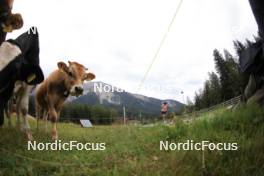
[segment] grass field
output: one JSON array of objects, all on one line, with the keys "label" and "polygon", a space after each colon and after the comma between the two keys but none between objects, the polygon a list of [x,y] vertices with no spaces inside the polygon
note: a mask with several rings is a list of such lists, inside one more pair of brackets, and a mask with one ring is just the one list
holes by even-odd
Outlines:
[{"label": "grass field", "polygon": [[[242,107],[235,111],[225,111],[215,112],[212,118],[202,118],[198,120],[194,120],[190,123],[185,123],[178,119],[175,120],[175,125],[169,126],[158,124],[152,127],[136,126],[96,126],[92,128],[82,128],[78,125],[65,123],[59,123],[59,137],[64,142],[75,140],[82,143],[93,142],[106,142],[106,151],[49,151],[28,151],[25,136],[18,130],[14,128],[9,128],[6,123],[0,130],[1,137],[0,140],[0,175],[6,176],[33,175],[47,176],[56,175],[112,175],[116,176],[135,175],[160,175],[168,176],[172,175],[187,176],[206,175],[225,176],[229,175],[250,176],[260,176],[264,175],[264,109],[253,106],[251,107]],[[159,141],[166,141],[183,142],[189,139],[198,142],[205,140],[216,143],[219,142],[237,142],[239,147],[238,151],[204,151],[204,161],[202,151],[159,151]],[[42,128],[38,133],[35,129],[35,122],[31,121],[34,139],[38,142],[51,142],[50,131],[47,135]]]}]

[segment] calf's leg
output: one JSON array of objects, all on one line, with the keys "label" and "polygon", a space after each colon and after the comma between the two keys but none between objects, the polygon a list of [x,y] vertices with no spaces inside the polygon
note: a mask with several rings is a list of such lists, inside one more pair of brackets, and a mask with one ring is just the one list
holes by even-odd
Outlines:
[{"label": "calf's leg", "polygon": [[36,104],[35,107],[36,113],[37,127],[36,127],[38,132],[39,129],[39,120],[42,116],[41,110],[42,111],[40,107],[37,103],[35,99]]},{"label": "calf's leg", "polygon": [[58,139],[57,126],[57,120],[58,116],[56,111],[54,107],[52,107],[49,111],[49,116],[52,123],[52,140],[56,140]]},{"label": "calf's leg", "polygon": [[45,132],[47,135],[48,131],[48,116],[49,116],[48,112],[44,111],[43,114],[44,119],[43,119],[45,123]]},{"label": "calf's leg", "polygon": [[23,96],[20,102],[19,107],[21,111],[23,119],[23,127],[22,127],[26,134],[27,138],[29,141],[33,140],[33,138],[30,127],[27,116],[28,115],[28,111],[29,97],[27,96]]},{"label": "calf's leg", "polygon": [[20,121],[21,108],[20,110],[21,101],[20,98],[18,101],[17,99],[16,106],[16,112],[17,116],[15,117],[17,117],[16,124],[17,128],[20,128],[22,130],[24,129],[19,125],[21,124]]}]

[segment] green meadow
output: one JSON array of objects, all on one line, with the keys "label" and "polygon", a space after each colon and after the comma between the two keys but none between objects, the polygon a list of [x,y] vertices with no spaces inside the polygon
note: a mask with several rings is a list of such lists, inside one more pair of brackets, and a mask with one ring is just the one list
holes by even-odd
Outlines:
[{"label": "green meadow", "polygon": [[[124,176],[129,175],[133,176],[146,175],[168,176],[172,175],[183,176],[205,175],[220,176],[236,175],[243,176],[260,176],[264,175],[264,109],[256,106],[242,106],[235,110],[221,110],[194,118],[188,123],[179,117],[175,117],[173,125],[166,125],[159,123],[152,125],[121,125],[95,126],[91,128],[82,128],[80,125],[68,123],[58,123],[59,134],[59,138],[62,142],[77,141],[81,143],[106,143],[106,150],[102,151],[88,151],[84,150],[60,151],[39,151],[27,150],[27,142],[25,136],[21,131],[14,127],[8,127],[7,122],[0,130],[0,176],[29,176],[33,175],[48,176],[73,175]],[[210,151],[212,150],[199,151],[169,150],[171,151],[160,150],[160,141],[179,142],[184,142],[187,140],[192,140],[198,142],[205,140],[215,143],[223,142],[238,143],[238,151]],[[51,142],[50,125],[47,135],[44,129],[44,122],[41,122],[41,127],[37,132],[35,120],[30,121],[34,138],[38,142]]]}]

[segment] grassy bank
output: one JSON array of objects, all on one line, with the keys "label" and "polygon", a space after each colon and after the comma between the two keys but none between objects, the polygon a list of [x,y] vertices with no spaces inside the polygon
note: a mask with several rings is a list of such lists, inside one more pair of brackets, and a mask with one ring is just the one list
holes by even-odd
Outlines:
[{"label": "grassy bank", "polygon": [[[242,107],[234,112],[230,111],[220,112],[215,113],[212,118],[203,118],[187,123],[177,120],[174,126],[165,126],[161,124],[152,127],[136,126],[96,126],[92,128],[82,128],[78,125],[63,123],[59,124],[59,137],[64,142],[75,140],[82,143],[93,142],[105,142],[107,147],[105,151],[31,151],[27,151],[27,143],[23,134],[18,130],[4,126],[0,131],[1,136],[0,141],[0,175],[6,176],[11,175],[50,175],[117,175],[182,175],[186,176],[201,175],[238,175],[242,176],[255,175],[264,175],[264,110],[255,106],[253,107]],[[202,151],[159,151],[159,141],[184,142],[189,139],[198,142],[205,140],[216,143],[221,142],[237,142],[239,147],[238,151],[216,151],[204,150],[204,161]],[[38,133],[35,129],[35,122],[31,121],[34,137],[37,142],[51,142],[50,134],[46,135],[42,129]]]}]

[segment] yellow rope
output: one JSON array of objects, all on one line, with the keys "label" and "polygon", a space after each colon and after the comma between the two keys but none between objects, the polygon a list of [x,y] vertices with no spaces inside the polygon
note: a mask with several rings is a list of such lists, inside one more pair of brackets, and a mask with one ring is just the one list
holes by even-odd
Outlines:
[{"label": "yellow rope", "polygon": [[139,85],[137,93],[138,92],[139,92],[145,81],[155,61],[156,60],[159,53],[164,43],[171,28],[177,16],[177,15],[179,12],[183,2],[183,0],[180,0],[180,2],[178,6],[170,23],[162,39],[154,56],[144,76]]}]

